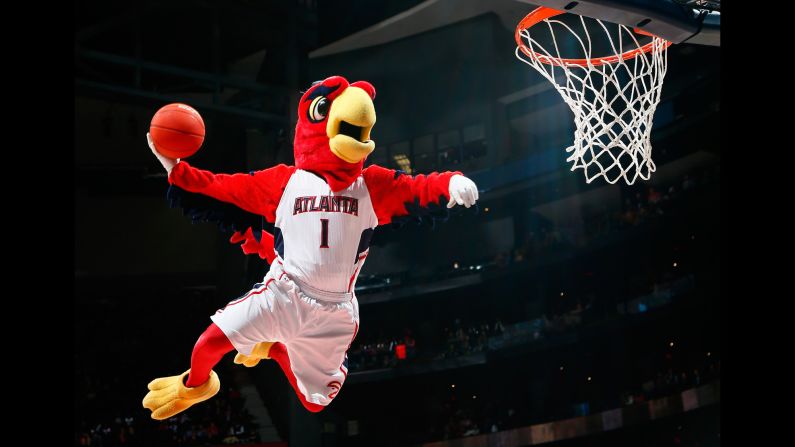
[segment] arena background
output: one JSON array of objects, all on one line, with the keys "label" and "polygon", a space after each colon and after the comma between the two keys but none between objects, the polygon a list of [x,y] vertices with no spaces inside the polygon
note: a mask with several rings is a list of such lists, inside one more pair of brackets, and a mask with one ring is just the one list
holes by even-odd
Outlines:
[{"label": "arena background", "polygon": [[[573,135],[572,114],[546,81],[514,58],[513,27],[534,6],[520,1],[274,2],[234,1],[111,2],[77,1],[75,31],[75,267],[76,297],[75,444],[97,446],[193,446],[238,444],[267,446],[484,445],[720,445],[720,134],[720,47],[682,43],[669,48],[669,64],[652,140],[658,170],[650,180],[630,185],[587,184],[579,173],[570,172],[563,152]],[[482,189],[477,213],[457,211],[445,224],[378,229],[356,290],[361,307],[361,329],[349,352],[351,373],[333,404],[318,415],[304,411],[277,366],[265,363],[251,370],[232,364],[231,354],[218,366],[224,388],[215,398],[165,422],[153,421],[140,403],[150,379],[187,368],[191,348],[213,312],[261,278],[268,266],[256,257],[246,256],[212,225],[193,225],[165,200],[166,176],[146,145],[145,136],[152,114],[165,103],[180,101],[196,106],[207,124],[207,140],[191,164],[217,172],[243,172],[291,162],[296,99],[312,82],[336,74],[370,81],[377,89],[376,149],[368,161],[414,173],[460,169]]]}]

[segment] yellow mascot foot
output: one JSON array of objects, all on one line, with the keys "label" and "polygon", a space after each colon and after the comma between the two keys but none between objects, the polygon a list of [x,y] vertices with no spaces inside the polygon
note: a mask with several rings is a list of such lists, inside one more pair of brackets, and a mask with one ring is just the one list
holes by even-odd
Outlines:
[{"label": "yellow mascot foot", "polygon": [[209,379],[202,385],[190,388],[184,385],[184,381],[190,372],[190,369],[180,375],[155,379],[148,384],[149,391],[143,400],[143,406],[152,411],[151,418],[158,420],[167,419],[185,410],[195,404],[206,400],[214,396],[220,390],[220,380],[215,372],[211,370]]},{"label": "yellow mascot foot", "polygon": [[274,342],[260,342],[255,345],[250,355],[245,355],[241,353],[235,354],[234,363],[238,364],[242,364],[247,367],[253,367],[257,365],[261,359],[270,359],[269,352]]}]

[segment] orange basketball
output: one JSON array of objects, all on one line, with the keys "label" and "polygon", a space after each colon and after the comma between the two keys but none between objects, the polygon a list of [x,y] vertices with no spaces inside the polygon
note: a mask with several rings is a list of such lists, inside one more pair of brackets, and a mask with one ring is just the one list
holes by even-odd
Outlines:
[{"label": "orange basketball", "polygon": [[203,142],[205,134],[205,126],[202,118],[196,110],[186,104],[178,103],[171,103],[158,110],[153,117],[150,126],[150,134],[158,152],[167,157],[174,158],[185,158],[191,156],[199,149]]}]

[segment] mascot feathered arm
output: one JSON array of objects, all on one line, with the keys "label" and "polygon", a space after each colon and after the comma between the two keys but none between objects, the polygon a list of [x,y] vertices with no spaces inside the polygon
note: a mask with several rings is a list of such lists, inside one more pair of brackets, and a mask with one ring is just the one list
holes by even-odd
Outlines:
[{"label": "mascot feathered arm", "polygon": [[149,134],[147,136],[149,147],[168,173],[168,178],[170,185],[167,196],[171,207],[182,207],[184,214],[190,216],[193,222],[216,222],[222,231],[230,230],[235,232],[230,239],[230,243],[240,243],[245,254],[257,254],[270,263],[274,260],[273,236],[265,231],[265,220],[272,223],[275,219],[275,211],[287,183],[295,168],[283,164],[261,171],[253,171],[248,174],[217,174],[192,167],[186,162],[168,158],[158,152]]},{"label": "mascot feathered arm", "polygon": [[190,215],[193,221],[216,222],[222,230],[230,229],[234,231],[230,243],[240,243],[245,254],[257,254],[270,263],[274,260],[273,236],[265,231],[263,219],[272,223],[275,219],[275,212],[284,189],[295,168],[282,164],[260,171],[253,171],[247,174],[216,174],[190,166],[187,162],[181,161],[174,166],[168,178],[171,185],[168,195],[172,207],[182,207],[185,214]]},{"label": "mascot feathered arm", "polygon": [[446,219],[448,215],[447,209],[457,204],[469,207],[475,204],[478,198],[478,191],[474,183],[459,172],[432,173],[427,175],[410,176],[401,171],[389,169],[377,165],[373,165],[363,170],[362,174],[372,198],[379,225],[391,223],[399,225],[408,220],[418,221],[429,220],[433,221]]},{"label": "mascot feathered arm", "polygon": [[253,171],[247,174],[242,173],[232,174],[217,174],[192,167],[184,160],[175,165],[168,177],[169,183],[190,192],[202,194],[224,202],[230,203],[248,212],[265,217],[267,221],[273,222],[275,218],[275,213],[285,185],[296,168],[282,164],[260,171]]}]

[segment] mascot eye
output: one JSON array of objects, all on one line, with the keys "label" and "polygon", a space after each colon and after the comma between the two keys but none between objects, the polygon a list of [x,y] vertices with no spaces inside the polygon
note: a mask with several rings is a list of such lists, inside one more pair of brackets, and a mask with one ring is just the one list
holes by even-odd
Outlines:
[{"label": "mascot eye", "polygon": [[308,116],[311,122],[319,122],[324,120],[327,116],[330,106],[330,101],[325,97],[321,96],[314,99],[310,105],[308,112]]}]

